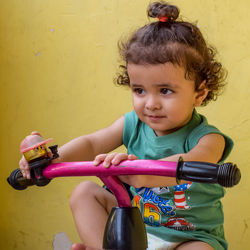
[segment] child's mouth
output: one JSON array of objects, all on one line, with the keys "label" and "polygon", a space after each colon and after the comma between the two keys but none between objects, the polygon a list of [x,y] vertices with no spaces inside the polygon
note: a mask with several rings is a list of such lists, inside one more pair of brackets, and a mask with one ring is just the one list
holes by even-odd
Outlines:
[{"label": "child's mouth", "polygon": [[152,115],[148,115],[148,118],[153,121],[157,121],[163,118],[165,118],[165,116],[160,116]]}]

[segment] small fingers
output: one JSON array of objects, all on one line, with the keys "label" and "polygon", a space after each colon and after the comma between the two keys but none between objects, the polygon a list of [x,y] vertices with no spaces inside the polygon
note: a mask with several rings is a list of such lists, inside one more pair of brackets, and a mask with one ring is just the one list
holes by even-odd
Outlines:
[{"label": "small fingers", "polygon": [[103,166],[106,168],[110,167],[111,164],[114,164],[113,160],[116,159],[115,162],[118,162],[115,164],[117,164],[121,161],[117,160],[119,153],[113,152],[115,153],[105,154],[101,154],[97,156],[96,157],[93,163],[96,166],[100,164],[102,162],[103,162]]},{"label": "small fingers", "polygon": [[102,162],[103,162],[105,158],[107,155],[108,154],[99,154],[101,155],[97,155],[94,160],[93,163],[93,165],[97,166],[98,165]]},{"label": "small fingers", "polygon": [[24,178],[30,179],[30,172],[29,168],[28,163],[23,156],[19,162],[19,164],[20,170]]},{"label": "small fingers", "polygon": [[113,166],[114,165],[117,165],[122,161],[129,159],[129,155],[125,153],[119,153],[116,155],[115,156],[112,161]]},{"label": "small fingers", "polygon": [[128,160],[138,160],[138,157],[135,155],[129,154],[128,156]]},{"label": "small fingers", "polygon": [[115,153],[107,154],[101,154],[97,156],[93,162],[94,165],[96,166],[103,162],[103,166],[107,168],[110,167],[111,164],[116,165],[118,165],[121,161],[128,160],[135,160],[139,159],[134,155],[130,154],[129,155],[125,153],[119,153],[113,152]]},{"label": "small fingers", "polygon": [[110,165],[114,162],[112,161],[116,158],[114,157],[117,157],[118,153],[110,153],[112,154],[107,154],[103,162],[103,166],[106,168],[110,167]]},{"label": "small fingers", "polygon": [[[30,179],[31,178],[30,175],[30,171],[28,163],[24,157],[23,155],[21,159],[19,162],[19,164],[20,170],[24,178]],[[33,131],[32,130],[31,135],[37,135],[41,136],[41,134],[37,131]]]}]

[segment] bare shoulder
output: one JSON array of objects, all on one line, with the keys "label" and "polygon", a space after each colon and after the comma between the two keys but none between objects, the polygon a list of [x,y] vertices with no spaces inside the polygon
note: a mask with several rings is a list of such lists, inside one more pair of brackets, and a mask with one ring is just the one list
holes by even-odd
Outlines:
[{"label": "bare shoulder", "polygon": [[198,145],[203,145],[209,147],[213,147],[218,149],[222,148],[224,151],[225,143],[225,139],[221,134],[215,133],[211,133],[201,137],[201,138],[198,143]]},{"label": "bare shoulder", "polygon": [[189,158],[187,159],[188,161],[190,156],[191,160],[195,160],[204,161],[208,162],[215,163],[219,162],[222,158],[225,147],[225,140],[223,136],[219,134],[215,133],[211,133],[201,137],[198,143],[191,151],[187,153],[185,158]]}]

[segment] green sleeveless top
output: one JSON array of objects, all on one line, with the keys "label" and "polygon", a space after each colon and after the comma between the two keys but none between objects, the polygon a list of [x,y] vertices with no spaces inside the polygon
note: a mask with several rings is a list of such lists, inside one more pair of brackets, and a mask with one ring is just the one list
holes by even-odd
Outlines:
[{"label": "green sleeveless top", "polygon": [[[223,225],[224,219],[222,205],[220,199],[224,196],[225,192],[224,188],[217,184],[202,184],[193,182],[180,185],[166,187],[150,188],[145,187],[137,188],[131,187],[131,192],[133,196],[132,202],[134,206],[138,206],[143,216],[147,232],[170,242],[180,242],[192,240],[200,240],[206,242],[212,246],[217,250],[222,249],[227,249],[227,244],[224,237],[224,232]],[[227,136],[219,131],[216,127],[209,125],[205,117],[199,114],[194,110],[192,117],[189,123],[173,133],[163,136],[156,136],[153,130],[144,123],[140,121],[134,111],[126,114],[123,135],[123,143],[126,147],[129,154],[134,154],[140,159],[159,159],[176,154],[189,152],[192,148],[196,146],[200,138],[211,133],[216,133],[224,136],[226,145],[221,161],[222,163],[232,150],[233,144],[232,140]]]}]

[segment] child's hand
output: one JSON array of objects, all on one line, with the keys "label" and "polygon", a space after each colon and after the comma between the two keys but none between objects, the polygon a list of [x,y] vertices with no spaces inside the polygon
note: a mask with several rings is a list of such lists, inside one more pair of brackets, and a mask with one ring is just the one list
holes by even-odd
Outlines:
[{"label": "child's hand", "polygon": [[[30,179],[31,178],[30,175],[30,171],[28,163],[24,156],[22,156],[21,160],[19,162],[19,166],[22,174],[24,178]],[[30,134],[32,135],[37,135],[41,136],[39,132],[35,131]]]},{"label": "child's hand", "polygon": [[24,178],[30,179],[30,171],[28,163],[24,157],[23,155],[21,159],[19,162],[19,166],[22,174]]},{"label": "child's hand", "polygon": [[94,161],[93,162],[94,165],[96,166],[103,162],[103,166],[106,168],[110,167],[110,165],[118,165],[121,161],[128,160],[136,160],[138,159],[137,156],[130,154],[122,153],[118,153],[114,152],[116,153],[105,154],[101,154],[96,156]]}]

